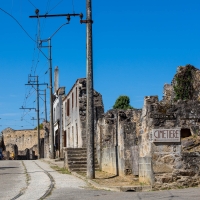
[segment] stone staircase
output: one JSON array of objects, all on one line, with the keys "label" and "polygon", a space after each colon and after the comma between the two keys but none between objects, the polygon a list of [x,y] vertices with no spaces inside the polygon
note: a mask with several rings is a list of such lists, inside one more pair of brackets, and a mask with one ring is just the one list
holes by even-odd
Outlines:
[{"label": "stone staircase", "polygon": [[[85,148],[65,148],[65,157],[64,164],[67,169],[71,172],[86,172],[87,170],[87,149]],[[99,168],[98,162],[96,158],[96,150],[95,153],[95,169],[98,170]]]}]

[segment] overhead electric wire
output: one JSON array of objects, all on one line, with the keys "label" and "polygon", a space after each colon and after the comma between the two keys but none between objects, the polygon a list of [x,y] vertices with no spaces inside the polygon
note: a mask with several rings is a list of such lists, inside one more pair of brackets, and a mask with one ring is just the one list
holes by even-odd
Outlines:
[{"label": "overhead electric wire", "polygon": [[58,2],[54,7],[49,10],[47,14],[49,13],[59,5],[63,0],[62,0]]},{"label": "overhead electric wire", "polygon": [[17,23],[27,35],[32,41],[36,42],[29,34],[23,27],[16,18],[3,9],[1,7],[0,10],[4,12],[4,13],[8,15],[17,22]]},{"label": "overhead electric wire", "polygon": [[[35,44],[36,46],[37,44],[37,39],[33,39],[30,35],[24,28],[16,18],[11,14],[6,11],[2,8],[0,8],[0,10],[12,18],[20,27],[26,34]],[[32,93],[32,89],[31,87],[28,91],[28,87],[26,87],[26,90],[23,103],[23,107],[28,105],[29,104],[30,104],[28,100],[30,96],[31,97],[32,96],[35,91],[34,92],[34,89]],[[42,49],[37,49],[39,50],[38,55],[36,66],[34,70],[35,73],[36,71],[39,60],[38,62],[39,59],[39,55],[41,51],[43,55],[48,59],[46,55],[40,50]],[[29,113],[31,112],[31,110],[27,111],[24,110],[21,118],[24,119],[25,116],[27,115],[31,116],[30,115]],[[36,48],[34,47],[33,57],[31,71],[31,75],[32,73],[32,71],[34,67],[33,68],[34,64],[35,50]],[[29,0],[28,0],[31,5],[35,8],[37,7]],[[13,7],[13,3],[12,5],[11,12],[12,12]]]},{"label": "overhead electric wire", "polygon": [[50,0],[48,0],[47,3],[46,10],[46,14],[48,14],[48,10],[50,5]]},{"label": "overhead electric wire", "polygon": [[73,13],[75,13],[74,8],[74,0],[72,0],[72,7]]},{"label": "overhead electric wire", "polygon": [[28,0],[31,5],[35,8],[37,9],[37,7],[29,0]]}]

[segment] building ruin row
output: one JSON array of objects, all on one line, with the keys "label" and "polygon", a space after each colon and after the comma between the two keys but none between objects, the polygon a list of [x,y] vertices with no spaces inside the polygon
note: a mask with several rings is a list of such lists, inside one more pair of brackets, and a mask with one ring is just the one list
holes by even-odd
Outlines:
[{"label": "building ruin row", "polygon": [[[178,75],[184,74],[187,67],[179,67],[175,76],[171,84],[164,84],[163,99],[159,101],[158,96],[146,96],[144,99],[144,105],[142,109],[130,109],[126,110],[112,109],[104,113],[104,108],[101,94],[95,91],[94,92],[95,134],[95,154],[100,169],[110,173],[122,176],[132,174],[139,177],[140,182],[154,185],[155,188],[166,188],[196,186],[200,181],[199,175],[200,161],[200,131],[200,101],[200,70],[193,68],[191,73],[192,79],[192,97],[190,93],[189,99],[176,99],[177,92],[173,89],[177,87]],[[66,162],[68,149],[81,149],[86,148],[87,144],[86,125],[86,78],[77,79],[77,80],[66,96],[64,87],[57,88],[54,92],[54,141],[56,153],[56,158],[65,158],[65,166],[69,166]],[[58,82],[58,77],[54,79]],[[55,87],[60,84],[55,83]],[[4,137],[7,138],[7,132]],[[7,143],[8,139],[3,141]],[[48,147],[44,150],[48,151]],[[48,153],[44,153],[47,157]]]}]

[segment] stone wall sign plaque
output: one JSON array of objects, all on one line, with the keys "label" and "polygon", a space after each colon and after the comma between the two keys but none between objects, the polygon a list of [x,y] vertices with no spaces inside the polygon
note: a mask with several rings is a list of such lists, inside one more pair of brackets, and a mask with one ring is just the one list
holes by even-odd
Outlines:
[{"label": "stone wall sign plaque", "polygon": [[153,142],[180,142],[180,129],[153,129],[152,131],[151,138]]}]

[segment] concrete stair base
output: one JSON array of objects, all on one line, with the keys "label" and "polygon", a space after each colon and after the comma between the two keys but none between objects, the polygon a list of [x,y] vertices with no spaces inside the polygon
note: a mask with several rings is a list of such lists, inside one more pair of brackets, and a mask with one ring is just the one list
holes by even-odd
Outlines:
[{"label": "concrete stair base", "polygon": [[[87,149],[85,148],[65,148],[64,150],[65,154],[64,161],[64,166],[71,172],[86,172],[87,170]],[[99,170],[99,167],[98,162],[95,154],[95,170]]]}]

